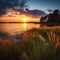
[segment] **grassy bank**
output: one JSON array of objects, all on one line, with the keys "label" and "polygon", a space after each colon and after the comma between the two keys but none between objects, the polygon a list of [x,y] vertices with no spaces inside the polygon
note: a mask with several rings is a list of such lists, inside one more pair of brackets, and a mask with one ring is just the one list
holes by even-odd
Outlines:
[{"label": "grassy bank", "polygon": [[39,29],[32,29],[30,30],[29,30],[25,32],[20,36],[18,37],[22,38],[20,40],[16,42],[11,38],[7,40],[2,41],[4,40],[0,40],[0,60],[60,60],[60,30],[55,29],[55,30],[50,29],[52,30],[46,29],[45,30]]}]

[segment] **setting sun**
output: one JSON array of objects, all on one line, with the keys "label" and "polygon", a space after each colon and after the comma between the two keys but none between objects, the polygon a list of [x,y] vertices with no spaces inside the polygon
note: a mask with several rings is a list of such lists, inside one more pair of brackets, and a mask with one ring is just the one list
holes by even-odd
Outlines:
[{"label": "setting sun", "polygon": [[23,22],[27,22],[28,19],[25,17],[21,19],[23,19]]},{"label": "setting sun", "polygon": [[22,22],[29,22],[29,21],[31,17],[25,15],[21,15],[21,18]]}]

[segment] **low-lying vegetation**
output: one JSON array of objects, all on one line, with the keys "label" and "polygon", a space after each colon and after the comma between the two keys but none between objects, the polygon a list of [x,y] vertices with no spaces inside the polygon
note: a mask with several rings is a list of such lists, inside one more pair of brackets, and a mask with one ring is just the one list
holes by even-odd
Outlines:
[{"label": "low-lying vegetation", "polygon": [[60,60],[60,30],[55,29],[57,30],[52,30],[46,29],[48,30],[37,29],[33,29],[28,31],[27,31],[21,34],[22,35],[18,37],[22,38],[18,41],[14,41],[14,40],[12,37],[10,41],[10,39],[6,40],[2,41],[4,40],[0,40],[0,60]]}]

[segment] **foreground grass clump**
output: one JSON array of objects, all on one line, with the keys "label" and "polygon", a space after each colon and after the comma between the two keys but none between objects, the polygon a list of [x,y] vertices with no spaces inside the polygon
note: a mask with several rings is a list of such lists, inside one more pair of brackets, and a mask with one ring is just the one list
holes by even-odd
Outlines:
[{"label": "foreground grass clump", "polygon": [[52,30],[46,29],[48,30],[37,29],[33,29],[28,31],[27,31],[22,34],[21,37],[20,41],[15,42],[15,41],[12,40],[14,39],[10,40],[6,40],[4,41],[0,40],[0,60],[60,60],[60,36],[59,38],[60,34],[59,30]]},{"label": "foreground grass clump", "polygon": [[15,60],[20,59],[20,54],[22,54],[18,51],[20,51],[20,47],[19,49],[17,45],[14,41],[6,40],[4,41],[0,40],[0,60]]},{"label": "foreground grass clump", "polygon": [[28,31],[24,33],[23,34],[22,39],[24,46],[23,46],[25,53],[26,58],[29,60],[59,60],[60,58],[59,59],[60,53],[59,49],[60,51],[60,42],[59,44],[60,40],[59,35],[60,37],[59,33],[56,33],[60,31],[60,30],[52,30],[46,29],[48,30],[44,30],[40,29],[42,30],[38,29],[33,29]]},{"label": "foreground grass clump", "polygon": [[[26,60],[55,60],[56,58],[56,48],[52,46],[49,45],[51,44],[46,43],[46,44],[41,41],[35,40],[37,41],[30,39],[32,40],[23,41],[24,44],[23,49],[23,56]],[[24,56],[25,56],[26,57],[24,57]],[[24,59],[23,58],[23,60],[24,60]]]}]

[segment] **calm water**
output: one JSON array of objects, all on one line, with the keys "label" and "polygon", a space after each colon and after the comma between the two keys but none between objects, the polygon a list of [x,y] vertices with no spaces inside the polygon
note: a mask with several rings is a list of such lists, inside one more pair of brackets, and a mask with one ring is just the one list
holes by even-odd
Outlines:
[{"label": "calm water", "polygon": [[31,23],[33,24],[29,23],[31,24],[27,23],[29,24],[25,23],[16,23],[10,24],[12,23],[8,23],[4,24],[0,24],[0,31],[11,33],[17,33],[21,32],[34,28],[41,28],[45,29],[46,28],[51,29],[55,29],[56,28],[60,29],[60,26],[50,27],[45,27],[47,26],[43,27],[40,27],[40,24],[35,24]]},{"label": "calm water", "polygon": [[13,33],[25,31],[29,29],[36,28],[40,28],[40,24],[30,24],[24,23],[18,24],[20,23],[15,23],[13,24],[0,24],[0,31],[8,32],[9,33]]}]

